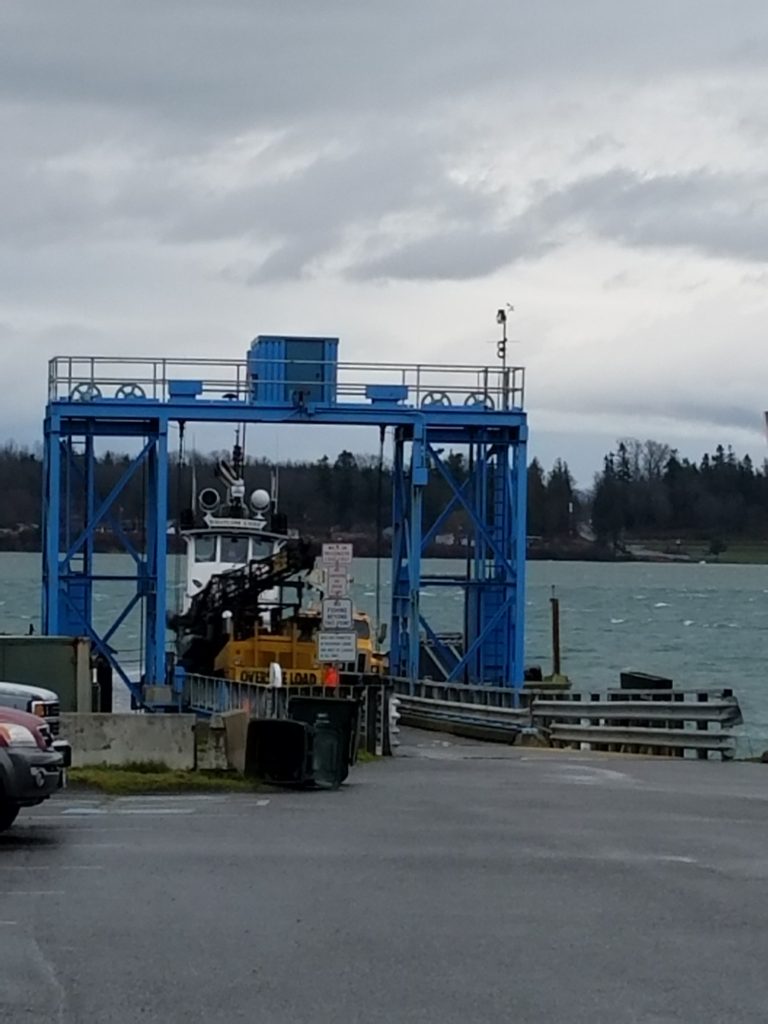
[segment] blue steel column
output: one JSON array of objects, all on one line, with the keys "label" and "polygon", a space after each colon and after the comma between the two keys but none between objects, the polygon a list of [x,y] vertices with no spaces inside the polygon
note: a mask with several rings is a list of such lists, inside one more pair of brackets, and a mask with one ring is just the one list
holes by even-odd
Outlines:
[{"label": "blue steel column", "polygon": [[422,530],[422,504],[423,490],[427,483],[428,475],[425,453],[424,425],[420,423],[415,426],[411,452],[410,483],[410,516],[409,529],[410,535],[408,568],[409,588],[408,614],[409,618],[408,675],[410,679],[417,679],[419,675],[420,659],[420,609]]},{"label": "blue steel column", "polygon": [[514,548],[511,526],[513,521],[509,473],[509,446],[505,437],[505,441],[494,446],[493,505],[492,518],[493,536],[499,551],[494,560],[493,572],[498,605],[504,609],[492,635],[491,654],[492,672],[497,672],[500,680],[508,684],[512,682],[513,618],[515,575],[513,566]]},{"label": "blue steel column", "polygon": [[[84,445],[84,455],[85,499],[83,515],[83,525],[87,533],[82,548],[79,587],[81,596],[84,622],[93,622],[93,563],[96,526],[95,522],[96,504],[96,494],[94,438],[92,432],[93,424],[89,423],[86,426],[86,435]],[[72,571],[71,564],[67,570],[70,575]]]},{"label": "blue steel column", "polygon": [[391,575],[390,669],[393,674],[403,676],[407,673],[408,595],[409,582],[407,577],[408,543],[407,527],[408,523],[405,494],[404,443],[403,430],[395,429],[392,486],[392,552]]},{"label": "blue steel column", "polygon": [[[471,597],[472,613],[470,620],[470,632],[465,641],[466,650],[470,648],[482,631],[484,624],[484,607],[487,582],[487,541],[475,522],[474,527],[474,584]],[[477,520],[485,526],[487,525],[487,503],[488,471],[486,445],[482,434],[474,446],[474,514]],[[469,662],[469,682],[477,684],[485,681],[483,673],[483,650],[478,647]]]},{"label": "blue steel column", "polygon": [[46,418],[44,430],[44,484],[43,507],[43,583],[42,632],[46,634],[56,634],[58,630],[59,590],[59,558],[61,509],[60,502],[61,450],[60,421],[58,416],[52,414]]},{"label": "blue steel column", "polygon": [[517,687],[522,687],[524,680],[525,604],[525,588],[527,545],[527,425],[521,425],[517,442],[513,445],[513,457],[512,480],[514,499],[514,520],[512,524],[512,535],[514,539],[515,556],[514,560],[516,577],[515,582],[514,627],[514,648],[512,682]]},{"label": "blue steel column", "polygon": [[167,581],[168,471],[167,440],[167,421],[158,423],[157,433],[147,458],[146,516],[147,544],[144,584],[146,596],[145,613],[145,649],[144,682],[148,685],[163,684],[165,677],[166,585]]}]

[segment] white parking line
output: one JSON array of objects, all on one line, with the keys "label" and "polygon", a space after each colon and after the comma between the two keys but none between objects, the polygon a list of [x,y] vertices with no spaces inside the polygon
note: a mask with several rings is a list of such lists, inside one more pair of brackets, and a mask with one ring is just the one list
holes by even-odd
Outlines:
[{"label": "white parking line", "polygon": [[145,795],[123,796],[117,798],[115,802],[120,804],[125,803],[134,803],[141,802],[150,803],[154,802],[187,801],[212,801],[221,800],[220,796],[208,794],[165,794],[161,795]]},{"label": "white parking line", "polygon": [[194,808],[158,807],[148,807],[146,808],[133,808],[117,809],[114,813],[121,815],[188,815],[196,813]]},{"label": "white parking line", "polygon": [[110,849],[123,848],[126,844],[123,842],[92,842],[88,843],[66,843],[66,849]]},{"label": "white parking line", "polygon": [[99,807],[97,808],[69,808],[62,810],[61,816],[88,816],[111,815],[177,815],[182,814],[186,815],[195,813],[195,808],[161,807],[143,807],[129,808],[107,807]]},{"label": "white parking line", "polygon": [[64,890],[0,890],[1,895],[37,896],[49,896],[64,895]]},{"label": "white parking line", "polygon": [[31,871],[35,872],[45,870],[104,870],[104,867],[100,865],[72,865],[53,863],[51,864],[17,865],[4,865],[0,864],[0,874],[4,871]]},{"label": "white parking line", "polygon": [[[45,816],[45,828],[50,828],[55,821],[56,825],[56,833],[64,835],[68,834],[82,836],[88,834],[97,834],[105,832],[126,832],[135,833],[156,831],[147,825],[143,826],[138,823],[131,825],[122,825],[97,823],[90,818],[87,822],[74,819],[69,821],[63,820],[61,816]],[[32,838],[39,829],[32,826],[19,826],[14,829],[14,836],[18,838]],[[43,816],[36,816],[37,821],[41,820]],[[72,845],[67,842],[67,846]]]}]

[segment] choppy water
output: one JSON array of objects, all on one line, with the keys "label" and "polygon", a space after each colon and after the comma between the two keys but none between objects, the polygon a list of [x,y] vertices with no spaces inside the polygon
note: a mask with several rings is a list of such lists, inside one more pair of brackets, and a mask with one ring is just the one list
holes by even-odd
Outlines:
[{"label": "choppy water", "polygon": [[[535,562],[528,565],[526,662],[550,666],[549,597],[554,584],[561,602],[563,666],[577,688],[586,689],[617,685],[619,671],[628,668],[670,675],[681,686],[731,686],[739,696],[746,720],[744,753],[758,753],[768,747],[768,567],[735,565],[617,564],[569,562]],[[29,622],[40,628],[40,556],[32,554],[0,553],[0,632],[26,632]],[[435,629],[461,629],[460,595],[440,587],[423,594],[423,611]],[[352,593],[358,606],[373,614],[376,606],[376,561],[362,558],[354,564]],[[125,596],[124,584],[102,584],[95,595],[96,616],[101,625],[112,621]],[[140,656],[140,620],[133,614],[117,636],[116,643],[127,660]],[[100,568],[114,572],[126,564],[126,555],[106,555],[100,557]],[[381,607],[387,612],[389,593],[389,564],[381,562]],[[181,581],[176,559],[169,569],[170,602],[174,601]],[[437,559],[426,564],[430,572],[447,572],[457,564]]]}]

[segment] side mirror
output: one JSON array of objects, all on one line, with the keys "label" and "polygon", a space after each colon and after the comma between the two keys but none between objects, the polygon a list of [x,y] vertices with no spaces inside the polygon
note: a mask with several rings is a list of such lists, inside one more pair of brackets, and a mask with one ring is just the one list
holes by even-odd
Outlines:
[{"label": "side mirror", "polygon": [[388,623],[381,623],[378,630],[377,635],[377,643],[380,645],[384,643],[386,639],[388,632]]}]

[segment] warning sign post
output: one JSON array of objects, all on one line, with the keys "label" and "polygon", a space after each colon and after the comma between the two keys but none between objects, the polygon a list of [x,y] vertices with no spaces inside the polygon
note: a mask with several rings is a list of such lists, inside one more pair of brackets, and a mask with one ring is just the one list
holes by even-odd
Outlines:
[{"label": "warning sign post", "polygon": [[318,661],[322,663],[354,663],[356,659],[356,634],[352,632],[334,632],[322,631],[317,634],[318,648]]},{"label": "warning sign post", "polygon": [[320,663],[343,664],[355,664],[357,656],[357,640],[354,628],[352,599],[348,597],[349,589],[349,570],[353,557],[353,547],[351,543],[323,543],[321,561],[324,572],[324,596],[322,602],[322,628],[317,635],[317,659]]},{"label": "warning sign post", "polygon": [[327,631],[348,631],[353,630],[353,619],[352,600],[348,598],[334,598],[326,597],[322,602],[322,630]]}]

